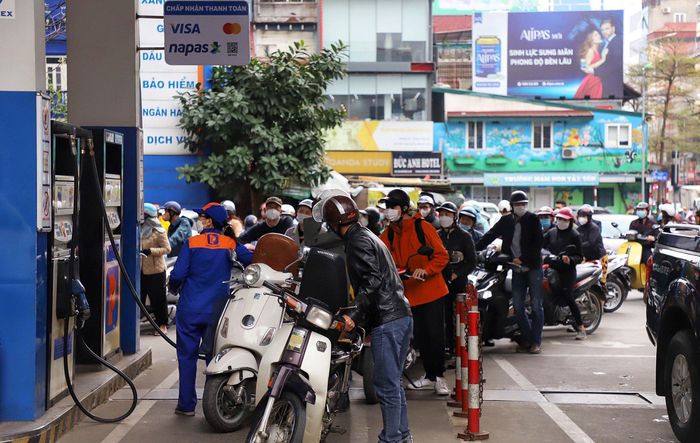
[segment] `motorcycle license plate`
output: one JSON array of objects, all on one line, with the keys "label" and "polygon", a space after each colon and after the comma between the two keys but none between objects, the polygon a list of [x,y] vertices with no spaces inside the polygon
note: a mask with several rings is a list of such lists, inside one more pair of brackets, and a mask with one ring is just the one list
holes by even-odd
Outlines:
[{"label": "motorcycle license plate", "polygon": [[291,333],[286,347],[286,350],[299,353],[302,349],[308,331],[301,329],[294,328]]}]

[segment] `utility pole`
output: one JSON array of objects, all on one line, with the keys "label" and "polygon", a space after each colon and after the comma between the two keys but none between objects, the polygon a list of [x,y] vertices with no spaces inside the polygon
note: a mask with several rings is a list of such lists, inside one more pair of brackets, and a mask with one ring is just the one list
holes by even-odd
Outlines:
[{"label": "utility pole", "polygon": [[642,196],[642,201],[647,202],[646,175],[648,147],[648,127],[646,110],[647,98],[647,71],[654,67],[648,62],[643,68],[642,97],[642,117],[643,131],[642,154],[641,186]]}]

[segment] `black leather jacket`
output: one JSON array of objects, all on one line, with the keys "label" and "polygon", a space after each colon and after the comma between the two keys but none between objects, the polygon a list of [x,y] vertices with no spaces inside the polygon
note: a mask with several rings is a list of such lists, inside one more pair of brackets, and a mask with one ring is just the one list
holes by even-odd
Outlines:
[{"label": "black leather jacket", "polygon": [[411,316],[410,304],[405,296],[402,282],[390,253],[382,241],[369,231],[358,224],[352,224],[344,237],[348,272],[354,292],[356,304],[358,308],[352,316],[357,323],[364,325],[369,329],[400,318]]}]

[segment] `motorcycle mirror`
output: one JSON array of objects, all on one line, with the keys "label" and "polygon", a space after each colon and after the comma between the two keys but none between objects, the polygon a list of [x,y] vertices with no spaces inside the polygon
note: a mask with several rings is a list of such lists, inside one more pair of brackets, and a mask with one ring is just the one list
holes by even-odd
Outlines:
[{"label": "motorcycle mirror", "polygon": [[618,228],[619,225],[617,224],[619,223],[613,222],[611,224],[614,228]]},{"label": "motorcycle mirror", "polygon": [[433,254],[435,249],[429,246],[421,246],[418,250],[418,254],[425,256],[429,256]]}]

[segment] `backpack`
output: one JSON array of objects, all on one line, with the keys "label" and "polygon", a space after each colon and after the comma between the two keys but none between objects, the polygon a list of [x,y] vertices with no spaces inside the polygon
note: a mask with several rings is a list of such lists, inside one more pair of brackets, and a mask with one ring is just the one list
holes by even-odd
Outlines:
[{"label": "backpack", "polygon": [[[417,217],[414,221],[415,229],[418,239],[422,246],[426,246],[426,240],[422,225],[423,219]],[[394,230],[389,228],[388,236],[389,242],[393,250]]]}]

